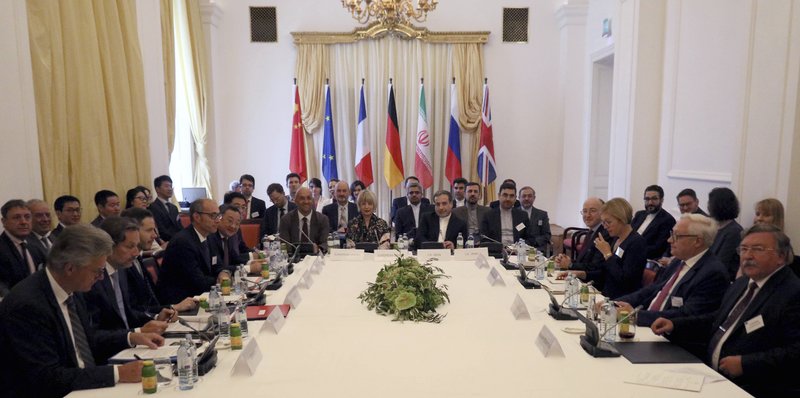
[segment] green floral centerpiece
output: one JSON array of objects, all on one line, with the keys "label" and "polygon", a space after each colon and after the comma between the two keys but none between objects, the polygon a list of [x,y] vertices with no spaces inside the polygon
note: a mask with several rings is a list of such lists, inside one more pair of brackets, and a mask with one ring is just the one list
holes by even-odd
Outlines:
[{"label": "green floral centerpiece", "polygon": [[368,288],[358,296],[362,303],[366,303],[369,310],[373,310],[382,315],[395,315],[394,321],[419,321],[439,323],[446,316],[437,313],[435,308],[449,301],[449,297],[446,291],[447,286],[443,284],[437,286],[437,280],[450,277],[443,273],[442,269],[428,264],[421,264],[414,258],[400,256],[392,263],[384,266],[378,273],[375,283],[368,283]]}]

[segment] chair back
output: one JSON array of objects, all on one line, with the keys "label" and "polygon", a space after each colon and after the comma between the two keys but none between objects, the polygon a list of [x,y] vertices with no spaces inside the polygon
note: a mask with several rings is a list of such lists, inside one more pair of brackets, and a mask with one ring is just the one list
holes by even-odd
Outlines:
[{"label": "chair back", "polygon": [[260,224],[247,223],[249,224],[241,224],[240,226],[244,242],[248,248],[253,249],[259,244]]}]

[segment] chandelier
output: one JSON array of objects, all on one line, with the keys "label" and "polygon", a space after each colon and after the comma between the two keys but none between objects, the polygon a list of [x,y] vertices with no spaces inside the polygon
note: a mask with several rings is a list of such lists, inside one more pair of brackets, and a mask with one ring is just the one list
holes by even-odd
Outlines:
[{"label": "chandelier", "polygon": [[418,22],[422,22],[426,20],[428,12],[433,10],[437,7],[438,0],[341,0],[343,7],[349,10],[352,17],[362,24],[366,23],[372,18],[387,26],[393,26],[401,23],[408,24],[412,19]]}]

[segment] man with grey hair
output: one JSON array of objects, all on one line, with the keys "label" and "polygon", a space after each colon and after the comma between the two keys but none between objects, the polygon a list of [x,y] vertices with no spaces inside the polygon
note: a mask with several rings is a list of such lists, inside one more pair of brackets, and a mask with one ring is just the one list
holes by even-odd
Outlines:
[{"label": "man with grey hair", "polygon": [[444,248],[451,249],[455,249],[458,236],[461,235],[462,239],[466,241],[468,234],[468,229],[466,223],[457,217],[452,217],[453,200],[451,192],[444,190],[439,190],[434,195],[434,200],[435,212],[430,212],[420,216],[420,225],[417,231],[415,242],[416,248],[421,248],[423,243],[428,242],[439,242],[443,244]]},{"label": "man with grey hair", "polygon": [[708,250],[715,237],[718,224],[711,218],[697,214],[684,214],[673,228],[669,241],[674,258],[654,283],[635,292],[619,297],[616,301],[620,308],[631,311],[633,307],[641,305],[645,307],[637,315],[637,324],[648,327],[657,317],[673,318],[681,316],[700,315],[713,311],[718,307],[723,295],[729,284],[725,266]]},{"label": "man with grey hair", "polygon": [[52,234],[52,217],[49,205],[41,199],[31,199],[25,203],[31,213],[32,219],[32,232],[28,238],[28,243],[32,246],[36,246],[40,248],[42,252],[47,253],[52,245],[55,238]]},{"label": "man with grey hair", "polygon": [[118,382],[139,382],[141,378],[142,361],[135,361],[119,366],[102,366],[107,359],[121,350],[136,345],[145,345],[153,349],[164,344],[164,338],[152,333],[109,332],[95,329],[91,324],[82,295],[74,293],[89,291],[95,282],[102,279],[107,256],[112,252],[112,242],[107,233],[89,225],[75,225],[64,229],[52,247],[46,267],[18,284],[0,304],[0,350],[3,354],[2,391],[9,396],[61,397],[72,391],[114,386]]},{"label": "man with grey hair", "polygon": [[95,326],[100,329],[109,330],[125,330],[151,332],[161,334],[165,331],[169,320],[174,320],[174,311],[170,309],[162,309],[157,315],[152,316],[143,311],[132,307],[128,279],[127,269],[133,266],[133,262],[139,254],[139,246],[140,240],[138,224],[131,219],[124,217],[111,216],[104,219],[99,227],[111,237],[113,242],[112,252],[108,257],[103,272],[104,278],[96,283],[86,295],[87,308]]},{"label": "man with grey hair", "polygon": [[756,397],[797,396],[800,386],[795,367],[800,357],[800,281],[786,264],[792,253],[790,239],[774,225],[758,224],[744,231],[742,240],[737,250],[743,275],[730,285],[715,312],[696,316],[669,319],[661,318],[654,321],[651,328],[658,335],[666,334],[671,340],[684,344],[699,344],[702,348],[702,356],[710,366]]}]

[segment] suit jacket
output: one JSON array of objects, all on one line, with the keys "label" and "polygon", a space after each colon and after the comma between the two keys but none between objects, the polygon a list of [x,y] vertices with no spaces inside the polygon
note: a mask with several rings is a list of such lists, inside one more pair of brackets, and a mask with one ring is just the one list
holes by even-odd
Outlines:
[{"label": "suit jacket", "polygon": [[[339,206],[338,202],[335,202],[324,206],[322,212],[328,218],[329,222],[329,230],[334,231],[338,230],[339,212]],[[348,205],[347,216],[348,214],[347,223],[358,215],[358,206],[352,202],[348,202],[347,207]]]},{"label": "suit jacket", "polygon": [[[642,287],[642,277],[646,262],[646,241],[634,230],[620,245],[616,252],[602,262],[600,267],[596,270],[587,271],[587,279],[595,281],[595,286],[602,291],[605,296],[615,300],[621,296],[636,291]],[[616,242],[615,238],[608,242],[613,249]]]},{"label": "suit jacket", "polygon": [[[229,237],[226,242],[219,233],[212,234],[208,236],[210,250],[212,258],[216,257],[218,262],[222,268],[227,270],[232,273],[236,270],[237,266],[249,262],[249,254],[250,250],[246,247],[241,236],[241,230],[238,230],[237,233]],[[224,253],[223,244],[227,244],[229,253],[229,264],[224,264]]]},{"label": "suit jacket", "polygon": [[104,220],[105,219],[101,216],[99,214],[96,218],[91,221],[91,225],[92,225],[99,228],[102,223]]},{"label": "suit jacket", "polygon": [[[548,214],[546,211],[532,207],[529,222],[529,227],[530,229],[529,234],[534,246],[539,250],[544,251],[544,250],[550,242],[551,236],[550,224]],[[525,211],[522,207],[521,210]]]},{"label": "suit jacket", "polygon": [[[412,207],[410,206],[404,206],[399,209],[394,219],[395,227],[395,233],[396,237],[405,234],[409,234],[415,237],[417,233],[417,229],[418,225],[416,225]],[[422,202],[421,201],[419,211],[419,221],[421,222],[424,213],[434,212],[434,207],[428,203]]]},{"label": "suit jacket", "polygon": [[[494,200],[496,201],[492,201],[489,205],[489,207],[493,209],[497,209],[500,207],[499,202],[499,200]],[[521,204],[519,200],[515,200],[515,202],[513,206],[515,208],[520,208],[521,206]]]},{"label": "suit jacket", "polygon": [[[45,246],[43,242],[38,239],[36,234],[31,233],[26,240],[28,243],[28,247],[35,246],[37,251],[44,254],[45,256],[49,253],[49,249]],[[55,239],[55,238],[51,233],[46,239],[50,242],[51,247]],[[45,258],[42,258],[42,262],[44,262]]]},{"label": "suit jacket", "polygon": [[[720,359],[729,356],[742,355],[743,375],[731,380],[755,397],[787,397],[800,395],[800,380],[797,376],[795,367],[800,353],[800,281],[787,266],[772,275],[743,313],[723,345],[720,354]],[[718,311],[698,316],[673,319],[674,329],[669,338],[679,342],[701,342],[706,350],[706,362],[710,363],[711,353],[714,348],[709,346],[709,341],[713,334],[725,320],[735,305],[744,294],[751,279],[741,276],[727,289]],[[744,323],[760,316],[764,326],[747,333]]]},{"label": "suit jacket", "polygon": [[123,317],[120,313],[116,302],[116,298],[108,272],[104,269],[104,279],[98,281],[93,285],[91,290],[84,295],[88,311],[93,323],[97,328],[107,330],[131,330],[135,328],[140,327],[152,319],[142,311],[133,309],[130,305],[131,300],[129,296],[127,274],[124,269],[117,270],[118,277],[123,300],[123,305],[128,327],[127,329]]},{"label": "suit jacket", "polygon": [[[316,244],[323,253],[328,252],[327,241],[329,230],[329,224],[327,218],[319,212],[312,210],[310,217],[308,238],[310,238],[311,242]],[[280,222],[280,238],[290,242],[306,242],[307,240],[300,233],[300,218],[299,210],[295,209],[284,216]]]},{"label": "suit jacket", "polygon": [[[435,211],[420,215],[420,225],[417,231],[415,241],[416,248],[420,248],[423,242],[437,242],[440,231],[440,218]],[[451,214],[444,236],[444,240],[456,244],[458,236],[460,233],[465,242],[469,233],[465,222]]]},{"label": "suit jacket", "polygon": [[[148,271],[142,267],[142,272],[141,274],[135,265],[124,270],[128,284],[128,296],[130,299],[130,306],[136,311],[147,313],[156,314],[163,308],[167,307],[160,304],[155,294],[155,286],[147,273]],[[141,267],[141,259],[135,260]]]},{"label": "suit jacket", "polygon": [[55,241],[55,240],[61,232],[65,229],[64,225],[59,222],[53,230],[52,229],[51,235],[51,239],[54,243]]},{"label": "suit jacket", "polygon": [[[662,208],[656,214],[652,221],[641,235],[645,239],[646,245],[646,259],[660,259],[669,246],[667,241],[676,222],[673,216]],[[631,223],[633,231],[636,232],[645,220],[648,214],[646,210],[641,210],[636,213]]]},{"label": "suit jacket", "polygon": [[[646,307],[637,314],[637,324],[641,326],[650,326],[654,320],[660,317],[665,317],[670,319],[683,316],[700,315],[712,312],[718,309],[723,295],[729,286],[727,269],[710,251],[706,252],[684,275],[664,301],[663,311],[652,311],[646,310],[662,289],[679,269],[682,260],[674,259],[654,283],[635,292],[620,297],[616,300],[627,302],[633,306],[642,305]],[[673,305],[673,297],[681,299],[681,305]]]},{"label": "suit jacket", "polygon": [[[109,387],[114,385],[114,374],[112,366],[100,366],[79,368],[72,339],[44,269],[18,284],[0,305],[0,349],[3,353],[3,359],[0,363],[0,387],[5,395],[16,397],[61,397],[75,390]],[[93,354],[97,360],[106,358],[127,347],[127,333],[108,333],[96,330],[91,323],[81,293],[73,295],[81,323]]]},{"label": "suit jacket", "polygon": [[736,248],[740,245],[741,235],[743,229],[735,220],[731,220],[727,225],[719,229],[714,241],[710,247],[709,250],[716,255],[719,260],[725,265],[729,273],[729,280],[733,281],[740,266],[739,256],[736,252]]},{"label": "suit jacket", "polygon": [[586,239],[574,262],[570,265],[570,269],[586,271],[597,270],[605,260],[602,253],[597,249],[594,243],[595,239],[601,234],[607,242],[611,240],[607,232],[601,224],[598,228],[586,237]]},{"label": "suit jacket", "polygon": [[[529,245],[533,245],[533,240],[530,234],[529,220],[527,213],[517,208],[512,208],[512,219],[513,223],[512,227],[514,243],[522,239]],[[498,208],[490,210],[483,219],[480,230],[482,234],[494,240],[502,242],[501,210]],[[521,223],[523,227],[520,229],[517,228]]]},{"label": "suit jacket", "polygon": [[157,199],[150,204],[148,208],[152,213],[157,226],[160,238],[166,241],[168,241],[179,232],[183,229],[182,225],[179,219],[179,210],[174,204],[167,202],[168,211],[164,207],[162,203],[159,199]]},{"label": "suit jacket", "polygon": [[[468,206],[461,206],[463,207],[454,208],[452,214],[461,219],[466,224],[469,230],[469,221]],[[476,227],[479,233],[481,224],[487,213],[489,213],[491,209],[489,207],[481,205],[476,206],[477,225]]]},{"label": "suit jacket", "polygon": [[156,291],[160,303],[176,303],[187,297],[199,295],[209,290],[211,285],[216,284],[217,276],[221,270],[221,258],[212,258],[210,250],[210,243],[202,244],[193,226],[191,225],[175,235],[165,250]]},{"label": "suit jacket", "polygon": [[[278,223],[280,215],[279,211],[279,207],[272,205],[265,211],[265,215],[261,224],[260,233],[262,237],[265,235],[274,235],[279,233],[278,227]],[[298,207],[292,202],[288,202],[288,210],[284,216]]]},{"label": "suit jacket", "polygon": [[[21,253],[5,231],[0,236],[0,297],[4,297],[18,283],[30,275],[30,271],[26,259],[23,259]],[[27,249],[37,269],[46,260],[46,253],[37,246],[28,244]]]},{"label": "suit jacket", "polygon": [[[391,208],[390,213],[390,219],[394,222],[398,211],[402,208],[408,206],[408,200],[406,196],[393,199]],[[422,197],[421,202],[425,204],[430,205],[429,199]]]},{"label": "suit jacket", "polygon": [[251,197],[250,202],[250,209],[249,218],[251,219],[264,218],[266,213],[267,208],[265,201],[255,197]]}]

